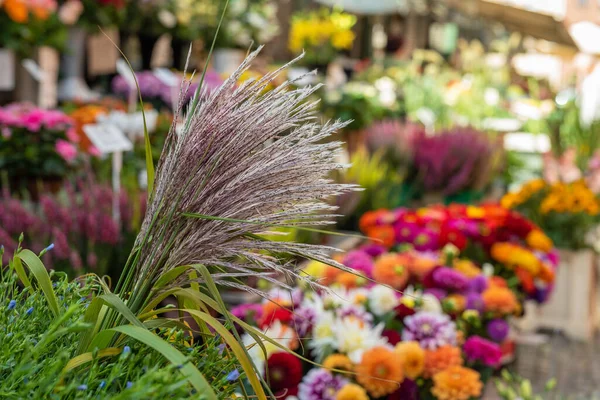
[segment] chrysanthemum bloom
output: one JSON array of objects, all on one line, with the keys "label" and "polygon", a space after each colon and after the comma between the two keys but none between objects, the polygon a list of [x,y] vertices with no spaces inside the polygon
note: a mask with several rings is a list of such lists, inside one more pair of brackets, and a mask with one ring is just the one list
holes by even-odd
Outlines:
[{"label": "chrysanthemum bloom", "polygon": [[551,239],[539,229],[534,229],[527,235],[526,240],[527,245],[536,250],[539,250],[547,253],[551,251],[553,247],[553,243]]},{"label": "chrysanthemum bloom", "polygon": [[326,369],[331,370],[333,369],[347,371],[353,371],[354,365],[350,359],[350,358],[345,355],[341,354],[332,354],[326,358],[323,362],[323,367]]},{"label": "chrysanthemum bloom", "polygon": [[336,400],[369,400],[369,397],[364,388],[356,384],[348,383],[338,392],[336,396]]},{"label": "chrysanthemum bloom", "polygon": [[377,225],[379,218],[381,214],[380,209],[375,211],[369,211],[365,213],[360,217],[359,222],[359,228],[364,234],[369,229]]},{"label": "chrysanthemum bloom", "polygon": [[475,292],[472,292],[467,295],[466,300],[466,309],[469,310],[475,310],[480,313],[482,313],[485,309],[485,305],[482,298],[480,294]]},{"label": "chrysanthemum bloom", "polygon": [[389,253],[381,256],[376,261],[373,270],[373,276],[374,280],[400,290],[404,288],[407,284],[410,276],[408,268],[406,266],[406,258],[398,254]]},{"label": "chrysanthemum bloom", "polygon": [[416,277],[418,280],[422,281],[439,263],[438,258],[426,256],[424,253],[418,253],[418,256],[409,258],[407,265],[411,275]]},{"label": "chrysanthemum bloom", "polygon": [[491,287],[482,293],[482,299],[485,305],[485,311],[497,313],[503,315],[515,313],[519,306],[516,297],[510,289],[499,287]]},{"label": "chrysanthemum bloom", "polygon": [[345,271],[341,271],[335,278],[335,283],[339,284],[344,287],[349,289],[354,288],[361,287],[367,284],[369,281],[358,272],[354,273],[349,272]]},{"label": "chrysanthemum bloom", "polygon": [[343,272],[342,270],[333,266],[327,265],[324,270],[323,272],[322,279],[318,281],[325,286],[329,286],[336,282],[337,276]]},{"label": "chrysanthemum bloom", "polygon": [[488,287],[488,281],[487,277],[483,275],[479,275],[471,279],[469,283],[469,287],[468,289],[470,292],[481,293]]},{"label": "chrysanthemum bloom", "polygon": [[296,329],[299,338],[305,338],[311,330],[317,318],[317,311],[313,308],[309,306],[302,306],[294,310],[293,319],[290,325],[292,328]]},{"label": "chrysanthemum bloom", "polygon": [[413,380],[420,376],[424,370],[425,364],[425,352],[417,342],[400,342],[395,347],[395,352],[399,358],[402,365],[405,376]]},{"label": "chrysanthemum bloom", "polygon": [[486,330],[491,339],[499,343],[503,342],[507,338],[510,328],[509,324],[503,319],[497,318],[499,319],[494,319],[490,321],[487,325]]},{"label": "chrysanthemum bloom", "polygon": [[411,222],[399,221],[392,227],[394,228],[396,241],[398,243],[410,243],[412,244],[418,233],[420,229],[418,225]]},{"label": "chrysanthemum bloom", "polygon": [[269,379],[268,381],[272,391],[276,392],[296,387],[301,382],[303,374],[301,361],[295,356],[286,352],[278,352],[271,355],[268,359],[266,373]]},{"label": "chrysanthemum bloom", "polygon": [[397,390],[404,378],[402,367],[394,352],[384,347],[376,347],[364,352],[361,362],[355,367],[356,379],[369,393],[373,398],[378,398],[391,393]]},{"label": "chrysanthemum bloom", "polygon": [[446,369],[452,366],[462,365],[463,361],[460,348],[454,346],[446,345],[447,346],[442,346],[434,350],[425,350],[425,356],[423,376],[429,379],[437,373]]},{"label": "chrysanthemum bloom", "polygon": [[478,336],[470,336],[463,345],[463,348],[467,360],[473,362],[478,361],[487,366],[494,367],[499,366],[502,356],[502,352],[499,346],[495,343]]},{"label": "chrysanthemum bloom", "polygon": [[440,372],[433,376],[434,385],[430,392],[439,400],[468,400],[472,398],[480,398],[483,386],[480,380],[480,374],[471,369],[459,366],[454,366]]},{"label": "chrysanthemum bloom", "polygon": [[454,269],[446,267],[441,267],[436,269],[432,273],[432,278],[435,285],[437,287],[451,291],[455,291],[460,292],[465,291],[469,284],[469,281],[467,277],[458,271]]},{"label": "chrysanthemum bloom", "polygon": [[454,229],[446,225],[447,226],[443,226],[440,232],[440,244],[443,246],[448,244],[452,244],[458,248],[459,250],[463,250],[467,245],[467,239],[465,235],[457,229]]},{"label": "chrysanthemum bloom", "polygon": [[348,253],[344,259],[343,264],[352,269],[357,271],[359,274],[371,277],[373,266],[373,260],[371,256],[364,251],[359,250],[355,250]]},{"label": "chrysanthemum bloom", "polygon": [[346,379],[338,375],[334,375],[325,369],[317,369],[319,368],[310,370],[308,373],[303,379],[299,386],[298,397],[303,400],[336,400],[336,395],[348,382]]},{"label": "chrysanthemum bloom", "polygon": [[415,238],[413,244],[416,250],[420,251],[424,251],[435,250],[439,248],[438,234],[428,229],[424,229],[419,232]]},{"label": "chrysanthemum bloom", "polygon": [[398,299],[396,291],[386,286],[380,285],[379,284],[372,287],[370,291],[368,296],[369,304],[369,309],[377,316],[382,316],[391,311],[399,304],[399,299]]},{"label": "chrysanthemum bloom", "polygon": [[375,226],[368,229],[365,233],[366,236],[370,238],[374,242],[380,244],[388,248],[392,247],[396,242],[394,229],[390,226]]},{"label": "chrysanthemum bloom", "polygon": [[385,253],[387,250],[384,246],[378,245],[380,244],[371,243],[361,247],[361,250],[367,254],[372,257],[377,257]]},{"label": "chrysanthemum bloom", "polygon": [[417,341],[423,348],[432,350],[445,345],[452,345],[456,344],[456,327],[448,315],[441,314],[430,312],[419,312],[414,315],[406,317],[404,321],[405,327],[402,333],[402,337],[404,341]]}]

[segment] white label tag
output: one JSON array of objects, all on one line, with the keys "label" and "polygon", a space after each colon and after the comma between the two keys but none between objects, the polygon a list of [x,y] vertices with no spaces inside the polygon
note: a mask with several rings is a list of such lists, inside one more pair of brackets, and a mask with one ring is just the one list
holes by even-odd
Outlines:
[{"label": "white label tag", "polygon": [[22,61],[22,65],[27,71],[36,81],[41,82],[44,78],[44,72],[41,68],[34,60],[30,59],[25,59]]},{"label": "white label tag", "polygon": [[133,143],[127,138],[123,132],[113,125],[107,124],[87,124],[89,125],[84,125],[83,130],[94,145],[103,154],[118,152],[129,151],[133,149]]},{"label": "white label tag", "polygon": [[158,79],[164,84],[170,87],[176,86],[180,83],[181,79],[175,74],[170,70],[166,68],[154,68],[153,72],[157,79]]},{"label": "white label tag", "polygon": [[130,68],[126,61],[122,59],[117,59],[116,66],[118,74],[122,76],[125,80],[131,89],[136,89],[137,85],[134,77],[134,73]]},{"label": "white label tag", "polygon": [[15,58],[14,53],[10,50],[4,49],[0,49],[0,90],[14,90],[16,81],[15,78]]}]

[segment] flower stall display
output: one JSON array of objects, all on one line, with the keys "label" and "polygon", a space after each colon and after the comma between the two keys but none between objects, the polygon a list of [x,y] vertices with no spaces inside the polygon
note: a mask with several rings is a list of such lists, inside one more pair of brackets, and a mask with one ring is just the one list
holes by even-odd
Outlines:
[{"label": "flower stall display", "polygon": [[29,104],[14,103],[0,108],[0,169],[5,172],[11,184],[16,188],[28,188],[32,193],[36,191],[36,182],[59,183],[76,164],[80,154],[77,144],[78,137],[74,129],[72,119],[62,112],[57,110],[44,110]]},{"label": "flower stall display", "polygon": [[37,47],[46,46],[61,49],[66,39],[66,30],[58,15],[58,5],[56,0],[4,0],[0,5],[0,22],[2,29],[0,36],[0,49],[4,48],[14,50],[20,57],[31,57]]},{"label": "flower stall display", "polygon": [[[303,50],[306,54],[303,62],[310,67],[318,67],[324,69],[340,52],[352,50],[355,35],[352,29],[357,20],[356,16],[336,10],[331,10],[326,7],[316,11],[297,13],[292,17],[288,47],[293,54],[300,54]],[[322,73],[327,72],[322,69]]]},{"label": "flower stall display", "polygon": [[600,211],[600,205],[597,195],[592,192],[583,179],[569,183],[557,182],[552,184],[542,179],[537,179],[527,183],[516,192],[505,195],[502,201],[505,206],[519,211],[529,216],[547,232],[561,250],[561,265],[558,272],[558,280],[555,294],[549,303],[540,309],[531,323],[538,326],[563,329],[572,337],[587,340],[591,339],[595,330],[597,285],[596,268],[596,256],[592,248],[593,230],[598,226],[598,215]]}]

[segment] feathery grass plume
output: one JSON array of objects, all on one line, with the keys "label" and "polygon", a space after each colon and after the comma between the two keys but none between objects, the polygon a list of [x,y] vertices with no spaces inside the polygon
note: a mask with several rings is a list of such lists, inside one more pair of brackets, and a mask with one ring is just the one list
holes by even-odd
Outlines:
[{"label": "feathery grass plume", "polygon": [[[249,81],[237,86],[238,78],[250,65],[261,49],[248,56],[239,68],[219,89],[201,94],[199,105],[188,117],[187,128],[178,133],[173,126],[167,138],[157,170],[154,189],[141,231],[116,292],[129,299],[128,305],[134,313],[152,300],[150,293],[161,276],[177,267],[189,265],[203,265],[209,268],[217,284],[253,290],[229,278],[260,275],[272,281],[274,272],[304,280],[294,264],[280,264],[277,253],[287,253],[344,267],[329,260],[330,247],[264,240],[259,235],[272,227],[330,224],[335,208],[325,203],[323,199],[357,189],[356,185],[338,184],[327,178],[328,173],[346,166],[335,161],[337,153],[342,151],[341,142],[324,142],[332,133],[345,125],[340,122],[321,124],[315,112],[316,103],[307,98],[320,87],[292,89],[289,81],[269,92],[264,90],[287,65],[257,80]],[[198,280],[182,273],[170,285],[181,287]]]}]

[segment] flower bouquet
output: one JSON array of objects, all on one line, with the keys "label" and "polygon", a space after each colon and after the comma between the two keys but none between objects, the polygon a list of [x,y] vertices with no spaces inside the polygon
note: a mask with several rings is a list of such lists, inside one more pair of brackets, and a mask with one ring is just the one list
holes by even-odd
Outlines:
[{"label": "flower bouquet", "polygon": [[589,247],[588,235],[598,223],[598,215],[600,211],[600,203],[597,197],[582,179],[571,183],[558,182],[551,184],[541,179],[535,179],[522,186],[520,190],[505,195],[502,200],[502,204],[506,207],[520,212],[529,218],[544,230],[560,249],[577,250]]},{"label": "flower bouquet", "polygon": [[12,183],[18,186],[26,186],[33,183],[37,180],[56,181],[61,181],[75,164],[80,154],[77,145],[78,137],[73,127],[73,121],[65,114],[60,111],[40,109],[32,105],[16,103],[0,108],[0,169],[5,172]]},{"label": "flower bouquet", "polygon": [[295,54],[305,51],[304,63],[311,67],[324,67],[336,58],[339,52],[352,49],[355,35],[352,29],[356,22],[356,16],[336,10],[332,11],[327,8],[323,8],[319,10],[295,14],[292,18],[288,46],[290,50]]},{"label": "flower bouquet", "polygon": [[56,0],[6,0],[0,3],[0,23],[3,28],[0,37],[0,48],[6,48],[14,50],[22,57],[31,57],[36,47],[45,46],[61,49],[66,39],[66,31],[63,24],[59,19],[57,12],[58,6]]}]

